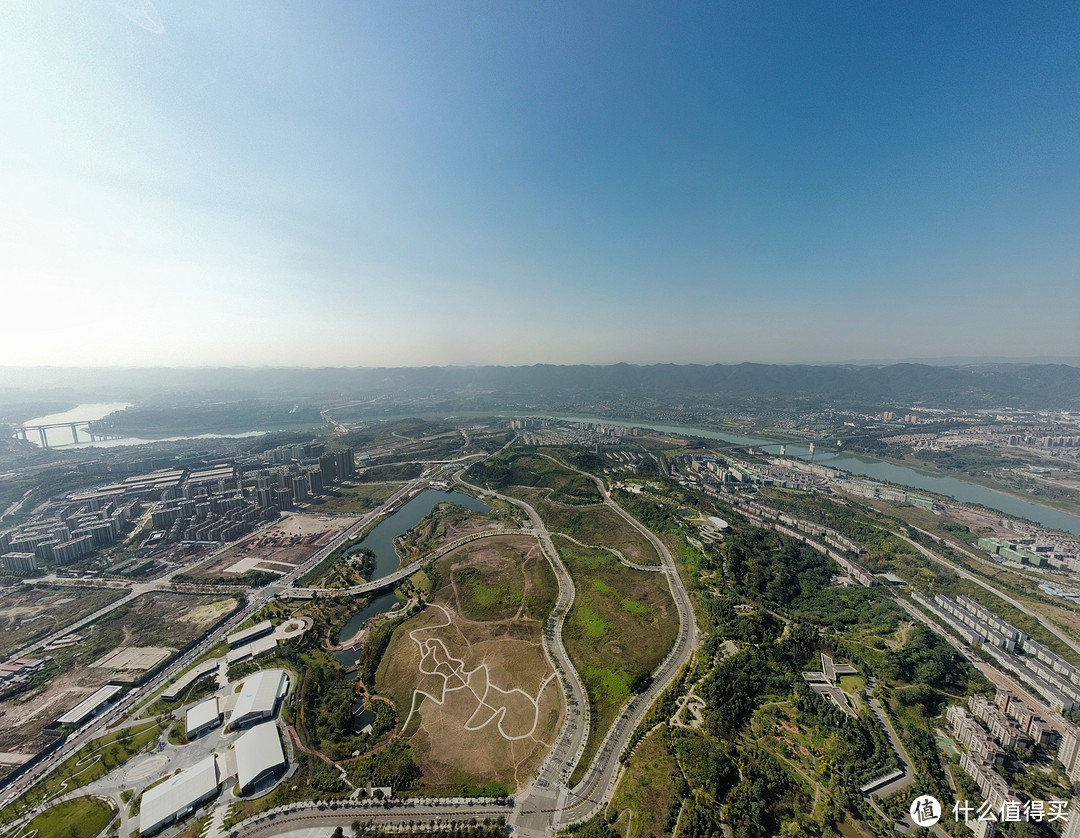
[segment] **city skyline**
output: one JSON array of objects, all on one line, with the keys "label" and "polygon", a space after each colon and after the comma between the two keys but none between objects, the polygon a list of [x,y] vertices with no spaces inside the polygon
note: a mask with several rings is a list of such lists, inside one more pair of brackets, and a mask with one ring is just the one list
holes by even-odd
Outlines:
[{"label": "city skyline", "polygon": [[347,366],[833,362],[898,358],[1076,357],[1080,152],[1073,141],[1080,126],[1080,11],[1064,3],[1019,9],[1002,3],[859,8],[829,3],[728,6],[422,4],[216,5],[127,0],[118,4],[10,3],[3,8],[4,130],[0,143],[0,259],[9,266],[1,350],[4,365]]}]

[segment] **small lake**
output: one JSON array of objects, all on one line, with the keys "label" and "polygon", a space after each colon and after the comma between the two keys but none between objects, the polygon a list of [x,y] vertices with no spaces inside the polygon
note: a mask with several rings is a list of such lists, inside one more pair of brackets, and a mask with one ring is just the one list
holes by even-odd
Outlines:
[{"label": "small lake", "polygon": [[[954,477],[925,473],[912,468],[867,457],[832,451],[824,445],[815,450],[813,462],[874,479],[950,497],[960,502],[983,506],[1015,517],[1027,519],[1053,529],[1080,535],[1080,516],[1037,504]],[[735,446],[755,446],[778,456],[781,444],[786,445],[786,454],[805,460],[810,460],[809,445],[741,436],[691,427],[644,423],[639,421],[561,416],[555,417],[564,421],[598,423],[640,427],[672,434],[693,436],[727,442]]]},{"label": "small lake", "polygon": [[359,700],[352,705],[351,710],[353,717],[352,728],[354,733],[358,733],[362,731],[365,726],[375,723],[376,715],[373,711],[365,709],[363,700]]},{"label": "small lake", "polygon": [[[361,541],[356,543],[354,547],[366,547],[375,554],[375,567],[371,576],[372,580],[383,578],[397,570],[400,562],[393,543],[394,539],[411,529],[432,511],[437,504],[449,502],[482,513],[491,512],[490,507],[478,499],[460,492],[449,492],[433,489],[426,489],[413,498],[396,512],[382,521]],[[391,591],[378,595],[369,603],[354,614],[339,632],[338,643],[346,642],[360,632],[367,621],[375,615],[389,611],[397,604],[403,602]],[[354,665],[359,657],[359,649],[335,652],[335,657],[348,667]]]}]

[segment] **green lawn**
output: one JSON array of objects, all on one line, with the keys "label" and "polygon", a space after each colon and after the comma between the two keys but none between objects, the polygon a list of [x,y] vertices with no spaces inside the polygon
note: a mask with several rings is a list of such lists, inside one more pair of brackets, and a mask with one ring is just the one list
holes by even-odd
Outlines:
[{"label": "green lawn", "polygon": [[385,483],[379,482],[363,484],[359,486],[338,489],[332,494],[311,505],[311,511],[320,514],[358,514],[366,512],[379,506],[400,487],[401,483]]},{"label": "green lawn", "polygon": [[[85,745],[52,772],[28,793],[0,811],[0,824],[8,823],[21,813],[56,795],[80,788],[110,772],[158,740],[165,727],[163,723],[150,721],[99,738]],[[50,834],[43,831],[42,836]]]},{"label": "green lawn", "polygon": [[104,831],[115,815],[115,810],[100,798],[82,797],[60,803],[42,812],[16,834],[16,838],[37,834],[41,838],[94,838]]},{"label": "green lawn", "polygon": [[572,662],[581,675],[588,695],[593,724],[576,776],[584,771],[622,705],[629,699],[635,679],[651,672],[660,664],[674,642],[678,627],[678,619],[665,579],[661,574],[631,569],[622,564],[609,551],[584,549],[558,538],[556,543],[562,558],[574,580],[577,595],[564,623],[563,640]]}]

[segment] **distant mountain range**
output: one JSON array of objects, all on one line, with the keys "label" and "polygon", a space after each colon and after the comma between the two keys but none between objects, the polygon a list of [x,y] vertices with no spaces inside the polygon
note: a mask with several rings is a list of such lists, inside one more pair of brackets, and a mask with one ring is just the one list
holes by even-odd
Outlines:
[{"label": "distant mountain range", "polygon": [[695,400],[707,404],[739,403],[751,401],[815,400],[837,405],[916,405],[959,408],[1000,407],[1080,410],[1080,368],[1064,364],[996,363],[949,366],[909,363],[882,365],[773,365],[744,363],[735,365],[570,365],[386,368],[100,368],[16,367],[0,368],[0,403],[36,396],[79,401],[227,401],[249,398],[359,399],[383,396],[411,399],[439,396],[448,404],[486,393],[488,402],[537,403],[556,401],[564,408],[570,403],[592,404],[601,399]]}]

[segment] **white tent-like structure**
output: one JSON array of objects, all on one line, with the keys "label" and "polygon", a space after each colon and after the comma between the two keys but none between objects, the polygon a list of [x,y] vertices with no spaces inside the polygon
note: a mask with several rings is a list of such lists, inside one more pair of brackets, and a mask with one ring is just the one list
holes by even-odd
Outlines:
[{"label": "white tent-like structure", "polygon": [[193,812],[198,806],[219,792],[219,778],[216,757],[211,754],[193,766],[184,770],[143,794],[140,807],[139,824],[140,836],[148,835],[161,829]]},{"label": "white tent-like structure", "polygon": [[249,677],[244,683],[229,720],[229,727],[234,730],[253,723],[272,718],[276,710],[279,700],[287,693],[289,685],[287,673],[283,670],[276,669],[261,671]]},{"label": "white tent-like structure", "polygon": [[194,739],[203,733],[216,727],[222,721],[217,697],[212,697],[189,709],[186,715],[186,735],[189,740]]},{"label": "white tent-like structure", "polygon": [[237,768],[238,785],[241,795],[249,793],[259,784],[286,766],[287,762],[276,725],[271,722],[256,725],[237,739],[234,750]]}]

